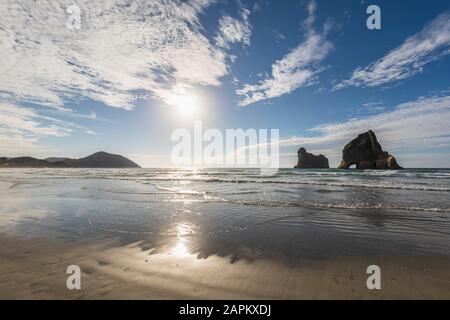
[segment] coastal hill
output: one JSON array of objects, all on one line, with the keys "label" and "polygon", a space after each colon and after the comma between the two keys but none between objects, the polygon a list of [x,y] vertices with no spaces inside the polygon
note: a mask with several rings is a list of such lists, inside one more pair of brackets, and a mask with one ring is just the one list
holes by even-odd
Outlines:
[{"label": "coastal hill", "polygon": [[48,158],[44,160],[32,158],[32,157],[0,158],[0,167],[11,167],[18,168],[16,167],[29,168],[102,168],[140,168],[139,165],[125,157],[120,155],[112,154],[101,151],[80,159],[60,158]]}]

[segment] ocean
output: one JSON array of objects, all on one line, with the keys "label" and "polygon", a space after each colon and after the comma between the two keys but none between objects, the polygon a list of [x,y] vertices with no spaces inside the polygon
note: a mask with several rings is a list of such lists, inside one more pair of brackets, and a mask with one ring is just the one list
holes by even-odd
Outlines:
[{"label": "ocean", "polygon": [[140,241],[143,247],[159,250],[169,249],[176,239],[185,238],[183,251],[205,257],[215,254],[241,259],[273,258],[291,263],[304,258],[373,254],[450,255],[450,169],[408,169],[396,171],[370,171],[323,169],[318,170],[282,169],[274,176],[262,176],[258,169],[212,169],[0,169],[0,231],[29,236],[42,236],[69,242],[93,236],[118,237],[126,242]]}]

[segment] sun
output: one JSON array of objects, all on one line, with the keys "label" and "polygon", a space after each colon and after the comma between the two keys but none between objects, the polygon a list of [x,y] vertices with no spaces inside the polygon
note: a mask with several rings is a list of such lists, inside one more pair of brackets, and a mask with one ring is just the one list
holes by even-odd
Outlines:
[{"label": "sun", "polygon": [[199,100],[197,96],[190,94],[174,94],[168,99],[168,104],[174,106],[179,114],[183,116],[191,116],[198,112],[199,106]]}]

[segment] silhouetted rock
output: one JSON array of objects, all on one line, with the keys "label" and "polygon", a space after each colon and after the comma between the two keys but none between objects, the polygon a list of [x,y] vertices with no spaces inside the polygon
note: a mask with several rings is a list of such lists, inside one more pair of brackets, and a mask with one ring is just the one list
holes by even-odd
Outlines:
[{"label": "silhouetted rock", "polygon": [[306,152],[306,149],[302,147],[298,151],[298,161],[297,165],[293,168],[329,168],[329,163],[328,159],[324,156],[320,154],[318,156],[311,153]]},{"label": "silhouetted rock", "polygon": [[343,169],[348,169],[351,165],[355,164],[357,169],[402,169],[398,164],[394,156],[385,151],[383,151],[381,146],[378,142],[375,133],[370,130],[368,132],[360,134],[360,135],[345,146],[343,150],[343,158],[338,168]]},{"label": "silhouetted rock", "polygon": [[120,155],[111,154],[104,152],[98,152],[87,157],[79,159],[61,158],[47,158],[47,160],[42,160],[29,157],[5,158],[0,158],[0,167],[32,167],[47,168],[45,167],[60,168],[139,168],[139,165],[128,159]]}]

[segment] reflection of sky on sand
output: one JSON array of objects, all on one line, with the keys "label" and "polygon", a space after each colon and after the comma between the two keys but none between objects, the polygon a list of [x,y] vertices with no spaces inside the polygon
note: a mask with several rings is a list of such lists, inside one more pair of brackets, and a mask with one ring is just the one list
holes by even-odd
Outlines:
[{"label": "reflection of sky on sand", "polygon": [[47,210],[35,207],[30,204],[30,200],[26,193],[22,191],[25,188],[33,188],[37,189],[42,188],[42,183],[8,183],[2,182],[0,185],[0,194],[4,196],[0,196],[0,228],[3,229],[9,230],[13,229],[15,225],[22,223],[25,220],[32,220],[46,217],[48,214]]}]

